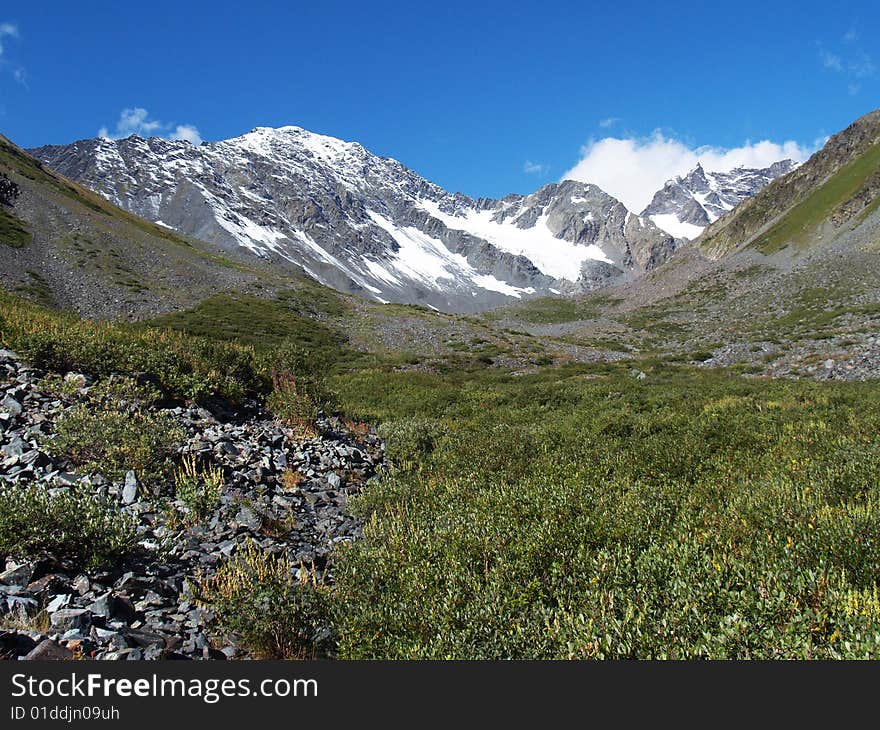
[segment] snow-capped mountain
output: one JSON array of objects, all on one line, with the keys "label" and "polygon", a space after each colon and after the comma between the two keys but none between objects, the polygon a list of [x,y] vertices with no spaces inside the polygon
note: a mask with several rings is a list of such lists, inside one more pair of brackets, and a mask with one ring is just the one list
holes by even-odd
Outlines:
[{"label": "snow-capped mountain", "polygon": [[793,170],[798,165],[791,160],[783,160],[761,169],[739,167],[727,173],[707,172],[699,163],[688,175],[670,180],[654,196],[651,202],[641,215],[649,219],[660,228],[676,238],[694,239],[701,234],[704,228],[747,198],[751,197],[776,178]]},{"label": "snow-capped mountain", "polygon": [[528,196],[510,195],[499,200],[473,199],[443,190],[392,159],[375,156],[358,144],[312,133],[297,127],[257,128],[241,137],[194,146],[186,142],[134,136],[116,141],[101,138],[29,151],[62,174],[83,183],[132,213],[227,249],[242,248],[281,265],[299,267],[324,284],[379,300],[424,304],[444,310],[470,311],[525,297],[576,292],[649,270],[665,260],[678,244],[673,237],[593,185],[570,181],[548,185]]}]

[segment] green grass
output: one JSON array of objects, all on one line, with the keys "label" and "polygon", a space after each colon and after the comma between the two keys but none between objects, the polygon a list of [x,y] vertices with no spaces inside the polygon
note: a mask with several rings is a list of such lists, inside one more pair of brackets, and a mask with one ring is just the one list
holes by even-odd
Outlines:
[{"label": "green grass", "polygon": [[15,248],[22,248],[32,241],[32,236],[25,223],[11,212],[0,206],[0,243]]},{"label": "green grass", "polygon": [[880,610],[875,587],[880,577],[880,435],[880,392],[874,383],[836,384],[751,380],[687,368],[655,366],[641,382],[631,378],[628,365],[572,366],[517,378],[491,372],[444,375],[368,372],[338,379],[337,386],[350,409],[384,422],[391,456],[399,467],[365,493],[355,507],[366,521],[365,540],[344,548],[337,558],[337,627],[341,656],[353,658],[846,657],[880,656]]},{"label": "green grass", "polygon": [[193,309],[163,316],[150,321],[146,326],[164,328],[209,339],[235,342],[263,350],[279,346],[288,341],[294,341],[301,347],[326,359],[335,360],[345,352],[344,337],[337,328],[316,318],[339,317],[346,311],[342,301],[326,291],[318,292],[308,287],[302,291],[286,290],[269,299],[242,294],[219,294],[207,299]]},{"label": "green grass", "polygon": [[246,395],[270,391],[271,383],[268,373],[259,371],[261,366],[254,349],[245,345],[190,335],[170,330],[119,323],[82,320],[71,314],[55,311],[0,292],[0,342],[27,357],[39,368],[62,373],[72,370],[103,376],[114,374],[135,374],[154,383],[167,398],[199,400],[215,397],[237,400]]},{"label": "green grass", "polygon": [[[195,246],[193,241],[173,231],[145,220],[114,205],[99,195],[65,178],[51,170],[0,135],[0,169],[4,168],[64,197],[86,208],[90,212],[99,216],[98,222],[112,225],[122,223],[199,257],[230,269],[251,272],[251,268],[222,256]],[[0,233],[5,225],[0,215]]]},{"label": "green grass", "polygon": [[26,270],[27,281],[15,287],[13,291],[41,305],[48,307],[55,307],[57,303],[52,292],[49,282],[38,272],[31,270]]},{"label": "green grass", "polygon": [[590,296],[585,298],[559,298],[551,297],[530,300],[521,304],[494,310],[485,316],[488,320],[511,319],[534,324],[554,324],[595,319],[600,316],[607,308],[621,300],[612,297],[604,296]]}]

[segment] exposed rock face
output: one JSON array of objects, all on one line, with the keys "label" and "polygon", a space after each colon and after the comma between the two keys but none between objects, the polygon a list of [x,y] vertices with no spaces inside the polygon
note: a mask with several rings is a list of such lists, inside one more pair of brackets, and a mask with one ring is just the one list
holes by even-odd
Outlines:
[{"label": "exposed rock face", "polygon": [[525,297],[587,290],[610,280],[638,275],[662,262],[675,249],[676,241],[645,218],[633,215],[619,202],[593,185],[569,181],[546,186],[531,195],[477,200],[444,191],[392,159],[374,156],[360,145],[311,133],[296,126],[276,129],[258,128],[238,138],[195,146],[186,142],[134,137],[116,141],[96,139],[30,151],[60,173],[81,182],[132,213],[228,249],[243,248],[283,266],[300,267],[324,284],[384,301],[420,303],[447,310],[474,310]]},{"label": "exposed rock face", "polygon": [[738,168],[726,173],[706,172],[700,163],[688,175],[668,181],[641,214],[659,227],[674,236],[691,239],[696,238],[704,228],[748,198],[752,197],[772,181],[798,167],[792,160],[782,160],[764,169]]}]

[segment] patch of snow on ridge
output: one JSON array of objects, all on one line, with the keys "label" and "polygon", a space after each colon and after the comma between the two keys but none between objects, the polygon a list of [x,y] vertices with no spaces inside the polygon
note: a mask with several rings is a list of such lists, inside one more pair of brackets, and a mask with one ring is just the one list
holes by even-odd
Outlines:
[{"label": "patch of snow on ridge", "polygon": [[657,214],[649,216],[651,220],[657,227],[676,238],[696,239],[702,232],[704,228],[690,223],[680,221],[674,212],[667,214]]},{"label": "patch of snow on ridge", "polygon": [[[376,225],[386,231],[398,245],[398,250],[388,263],[407,278],[416,279],[437,290],[442,290],[441,280],[461,281],[469,280],[481,288],[521,299],[522,293],[533,293],[534,289],[524,289],[513,286],[490,275],[479,274],[463,255],[449,251],[442,242],[413,227],[396,227],[393,222],[368,208],[367,214]],[[387,281],[397,278],[376,262],[365,259],[366,265],[377,278]]]},{"label": "patch of snow on ridge", "polygon": [[367,210],[367,214],[376,225],[386,231],[398,245],[398,250],[391,262],[394,267],[409,278],[418,280],[438,290],[438,280],[444,279],[453,280],[471,268],[464,256],[451,252],[439,241],[412,227],[399,228],[390,220],[371,210]]},{"label": "patch of snow on ridge", "polygon": [[534,288],[530,287],[526,289],[522,289],[511,285],[506,282],[502,281],[491,275],[475,275],[472,279],[476,285],[484,289],[501,293],[511,297],[520,298],[522,293],[534,293]]},{"label": "patch of snow on ridge", "polygon": [[542,215],[531,228],[522,229],[507,221],[499,223],[492,220],[495,210],[477,211],[469,208],[465,217],[454,216],[443,212],[435,202],[423,199],[418,204],[431,215],[445,224],[449,229],[463,231],[487,241],[500,250],[516,255],[524,255],[543,273],[558,279],[566,279],[573,282],[578,280],[584,261],[595,260],[612,263],[599,246],[576,244],[557,237],[547,228],[547,215]]}]

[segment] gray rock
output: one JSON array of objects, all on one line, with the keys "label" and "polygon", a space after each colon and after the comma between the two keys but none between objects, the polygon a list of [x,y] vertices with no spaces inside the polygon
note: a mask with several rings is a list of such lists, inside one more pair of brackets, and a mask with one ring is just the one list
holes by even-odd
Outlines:
[{"label": "gray rock", "polygon": [[35,567],[34,563],[27,562],[9,567],[0,574],[0,583],[24,586],[28,585],[31,581]]},{"label": "gray rock", "polygon": [[74,658],[74,653],[69,649],[49,639],[44,639],[31,651],[22,659],[26,660],[69,660]]},{"label": "gray rock", "polygon": [[22,412],[22,406],[18,401],[9,395],[6,395],[0,403],[0,408],[2,408],[13,417],[18,417]]},{"label": "gray rock", "polygon": [[126,505],[130,505],[136,502],[138,498],[139,488],[139,484],[134,470],[130,470],[126,473],[124,487],[122,493],[122,502]]},{"label": "gray rock", "polygon": [[92,614],[88,609],[76,608],[65,608],[52,613],[50,618],[52,627],[57,631],[64,632],[72,630],[76,630],[87,634],[92,624]]}]

